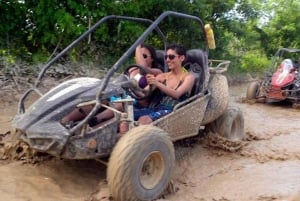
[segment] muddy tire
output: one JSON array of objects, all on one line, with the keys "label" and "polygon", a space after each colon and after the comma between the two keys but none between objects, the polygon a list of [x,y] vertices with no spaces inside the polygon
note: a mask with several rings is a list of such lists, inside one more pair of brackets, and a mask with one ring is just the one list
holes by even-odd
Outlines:
[{"label": "muddy tire", "polygon": [[216,119],[222,115],[228,106],[229,102],[229,95],[228,82],[227,77],[221,74],[215,74],[210,76],[209,85],[208,87],[210,92],[211,92],[211,96],[207,105],[203,120],[202,121],[201,125],[207,125],[207,124],[212,122]]},{"label": "muddy tire", "polygon": [[119,201],[150,200],[157,198],[165,189],[169,184],[175,159],[174,146],[166,132],[156,127],[147,125],[148,126],[140,126],[132,129],[122,137],[116,145],[110,157],[107,172],[108,185],[114,200]]},{"label": "muddy tire", "polygon": [[211,123],[207,126],[209,130],[222,136],[230,140],[234,141],[238,141],[243,140],[245,136],[244,127],[244,120],[242,111],[237,107],[229,107],[218,119]]},{"label": "muddy tire", "polygon": [[248,85],[247,89],[246,98],[249,100],[253,100],[257,98],[257,96],[259,88],[259,83],[257,82],[252,82]]}]

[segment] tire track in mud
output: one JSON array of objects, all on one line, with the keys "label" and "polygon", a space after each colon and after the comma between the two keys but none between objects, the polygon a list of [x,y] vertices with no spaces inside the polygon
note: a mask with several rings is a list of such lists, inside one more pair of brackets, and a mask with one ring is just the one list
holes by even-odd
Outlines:
[{"label": "tire track in mud", "polygon": [[[263,185],[258,182],[264,179],[264,174],[274,171],[281,175],[286,174],[292,178],[300,178],[300,173],[295,171],[300,167],[297,163],[300,157],[299,139],[300,131],[300,112],[291,108],[258,104],[248,104],[233,101],[233,104],[238,105],[243,111],[245,118],[245,124],[247,137],[242,143],[233,143],[214,136],[214,134],[202,136],[175,144],[176,158],[176,163],[174,172],[174,176],[170,185],[163,196],[156,201],[180,201],[184,200],[195,201],[239,201],[243,200],[252,201],[283,201],[281,200],[293,201],[300,200],[298,188],[296,182],[279,188],[287,191],[283,193],[257,189],[253,190],[250,189],[245,192],[245,187],[252,184],[257,185],[263,189]],[[107,186],[105,179],[101,179],[99,185],[85,191],[86,201],[112,201]],[[67,178],[74,180],[69,183],[69,188],[73,190],[75,178],[68,174]],[[61,170],[67,172],[68,168],[57,164],[56,168]],[[0,157],[1,155],[1,139],[6,138],[7,134],[0,134]],[[258,177],[252,179],[259,181],[255,183],[247,182],[248,177]],[[73,171],[79,176],[83,168],[78,168]],[[53,178],[60,177],[59,173],[53,174]],[[85,185],[87,189],[91,187],[86,180]],[[7,163],[7,160],[0,160],[0,164]],[[46,165],[53,161],[47,161],[41,165]],[[229,186],[232,190],[223,190]],[[289,170],[296,172],[293,176]],[[73,196],[70,194],[62,194],[65,196]],[[92,171],[87,176],[96,173]],[[243,176],[241,179],[234,175]],[[289,178],[280,182],[287,182]],[[274,185],[271,182],[266,185]]]},{"label": "tire track in mud", "polygon": [[[287,194],[280,192],[276,193],[267,191],[244,193],[250,197],[239,197],[238,193],[237,198],[222,189],[219,191],[225,193],[221,196],[212,190],[212,194],[207,188],[204,188],[206,182],[210,182],[210,180],[214,178],[231,178],[233,175],[247,174],[248,170],[250,177],[253,167],[258,167],[258,164],[266,164],[266,166],[262,166],[260,171],[275,166],[274,172],[277,169],[290,169],[290,165],[282,164],[281,162],[287,162],[298,159],[300,151],[296,150],[290,152],[288,148],[281,145],[282,139],[290,135],[282,133],[271,136],[258,136],[261,138],[253,140],[246,139],[243,148],[233,152],[219,147],[213,147],[206,143],[204,139],[195,146],[185,157],[177,167],[178,171],[176,177],[176,185],[177,189],[176,193],[167,195],[166,200],[180,201],[175,197],[183,198],[185,193],[190,194],[185,198],[192,201],[194,200],[209,201],[213,200],[218,201],[224,200],[233,201],[247,200],[252,201],[280,201],[284,200],[289,201],[295,201],[300,199],[298,191],[292,192],[295,189],[299,188],[294,186],[286,187]],[[195,161],[200,160],[208,164],[195,165]],[[235,177],[234,176],[233,178],[228,180],[228,184],[232,185]],[[297,137],[297,134],[291,134],[292,138]],[[247,186],[247,184],[238,184],[238,180],[236,185]],[[272,161],[280,163],[276,165],[272,164]],[[253,168],[256,170],[253,175],[257,174],[257,168]],[[200,193],[196,193],[203,190],[203,195]],[[224,182],[224,179],[222,179],[218,182]],[[190,176],[200,174],[200,176]],[[244,192],[240,188],[240,192]],[[272,186],[272,183],[267,184]],[[216,162],[219,160],[223,162]],[[240,163],[239,160],[244,161]],[[211,170],[206,168],[212,168]],[[203,155],[199,157],[202,153]]]},{"label": "tire track in mud", "polygon": [[[267,191],[263,190],[259,191],[244,192],[244,188],[249,185],[237,182],[235,177],[226,181],[224,185],[236,185],[237,189],[233,191],[233,195],[221,189],[215,191],[205,187],[213,178],[231,178],[232,175],[247,174],[244,172],[248,172],[254,171],[254,176],[259,170],[262,171],[273,169],[273,167],[279,171],[284,171],[287,165],[289,169],[291,165],[281,164],[300,159],[300,149],[297,145],[299,144],[298,136],[300,129],[300,121],[297,125],[297,118],[300,119],[298,112],[292,109],[280,108],[275,109],[271,106],[242,104],[238,102],[232,103],[242,108],[245,116],[246,139],[241,142],[231,142],[212,133],[202,136],[198,136],[190,141],[182,141],[175,145],[176,157],[176,163],[174,173],[171,184],[171,191],[167,190],[163,196],[156,201],[176,201],[187,200],[194,201],[198,200],[205,201],[238,201],[242,200],[255,201],[280,201],[284,200],[291,201],[300,200],[299,193],[300,191],[294,190],[298,186],[285,186],[287,193]],[[298,165],[292,164],[294,169],[298,169]],[[275,163],[280,163],[279,167],[271,164]],[[264,179],[263,175],[256,175]],[[259,189],[264,189],[262,185]],[[224,182],[224,179],[218,182]],[[238,193],[240,191],[244,196]]]},{"label": "tire track in mud", "polygon": [[[277,103],[262,103],[251,101],[247,101],[244,96],[239,93],[234,92],[232,98],[232,103],[243,109],[245,121],[246,140],[245,138],[246,143],[239,153],[242,156],[252,158],[261,163],[274,160],[279,161],[297,160],[300,159],[300,148],[298,148],[300,143],[300,110],[292,107],[291,103],[285,103],[281,102]],[[245,85],[242,91],[246,91],[246,85]]]},{"label": "tire track in mud", "polygon": [[[197,196],[193,196],[193,189],[197,189],[199,184],[203,178],[209,178],[218,175],[224,174],[233,170],[237,171],[243,168],[242,166],[237,166],[233,167],[231,166],[213,171],[211,173],[203,175],[202,178],[195,179],[191,179],[191,175],[197,175],[197,166],[195,166],[195,161],[203,159],[203,156],[197,157],[205,152],[204,157],[211,157],[205,154],[210,153],[208,154],[216,158],[224,156],[237,153],[244,145],[244,141],[231,141],[218,135],[217,133],[202,133],[198,136],[195,136],[193,139],[185,140],[175,143],[176,163],[173,177],[172,182],[173,191],[166,191],[164,195],[156,201],[165,201],[173,200],[176,196],[178,191],[182,191],[186,192],[185,195],[180,194],[179,200],[197,200],[206,201],[206,199],[202,198],[199,199]],[[214,198],[213,201],[232,201],[224,197],[219,198]]]},{"label": "tire track in mud", "polygon": [[[231,103],[241,108],[244,114],[245,122],[246,139],[241,143],[237,143],[234,147],[240,147],[236,149],[232,148],[228,142],[210,136],[204,139],[199,145],[192,150],[186,159],[188,161],[184,167],[183,178],[178,174],[179,179],[178,186],[179,192],[168,196],[169,200],[178,201],[182,198],[188,198],[185,200],[199,200],[203,201],[220,200],[241,201],[239,200],[258,201],[280,201],[284,200],[289,201],[295,201],[300,200],[300,180],[295,180],[299,174],[299,168],[300,150],[299,146],[300,140],[300,110],[283,105],[250,104],[237,101],[232,97]],[[251,182],[258,187],[251,191],[244,192],[245,189],[238,189],[251,186]],[[222,188],[215,191],[205,186],[211,186],[214,181],[220,181],[212,188]],[[224,191],[223,187],[228,185],[232,188],[237,187],[232,192]],[[240,175],[245,182],[238,180],[241,178],[229,179],[227,183],[226,178],[234,178],[234,175]],[[251,176],[261,177],[261,181],[256,182],[251,180]],[[198,165],[194,161],[203,160]],[[268,175],[270,177],[274,176],[274,179],[268,179]],[[182,170],[182,166],[177,168]],[[249,180],[249,184],[245,183]],[[224,181],[224,185],[220,184]],[[249,177],[245,176],[249,174]]]},{"label": "tire track in mud", "polygon": [[[239,158],[244,158],[254,159],[259,163],[266,163],[272,161],[285,161],[299,159],[300,157],[300,149],[289,150],[289,146],[297,147],[297,140],[294,140],[298,137],[296,133],[290,134],[288,130],[282,130],[276,129],[276,132],[272,133],[273,128],[268,130],[267,125],[259,132],[247,128],[246,135],[246,139],[243,141],[230,141],[214,133],[207,133],[201,136],[197,136],[193,138],[175,143],[176,159],[175,174],[168,188],[164,193],[157,201],[172,200],[178,191],[184,191],[197,188],[201,182],[201,178],[196,180],[191,180],[190,176],[194,173],[197,174],[194,170],[190,170],[195,166],[194,164],[197,157],[203,150],[210,155],[217,158],[227,157],[231,160],[239,160]],[[202,179],[207,179],[237,172],[244,171],[248,168],[244,165],[238,165],[234,164],[212,171],[204,176]],[[260,201],[283,200],[288,196],[260,194],[251,198],[253,200]],[[233,201],[232,198],[224,196],[220,197],[214,197],[211,199],[196,196],[192,199],[190,194],[187,199],[191,200],[199,200],[206,201],[210,200],[221,201]],[[281,143],[283,138],[287,137],[292,139],[289,140],[294,143],[292,144]],[[109,193],[102,187],[102,199],[97,200],[105,200],[110,196],[106,195],[103,195],[103,192]],[[289,195],[287,200],[292,200],[299,195],[297,194],[293,195]],[[96,201],[96,197],[100,198],[98,191],[98,196],[92,196]],[[189,193],[193,195],[193,190]],[[179,196],[183,199],[182,195]]]},{"label": "tire track in mud", "polygon": [[299,142],[300,144],[299,136],[300,134],[294,133],[289,134],[282,132],[284,133],[279,133],[272,135],[259,136],[255,136],[251,135],[247,140],[250,142],[240,151],[240,155],[244,157],[248,157],[253,158],[262,163],[272,160],[284,161],[289,160],[295,160],[300,159],[300,151]]}]

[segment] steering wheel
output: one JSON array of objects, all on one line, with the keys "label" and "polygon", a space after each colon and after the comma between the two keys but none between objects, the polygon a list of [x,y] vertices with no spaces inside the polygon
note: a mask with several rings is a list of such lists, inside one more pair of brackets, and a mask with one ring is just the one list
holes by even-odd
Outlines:
[{"label": "steering wheel", "polygon": [[129,77],[129,70],[133,68],[135,68],[139,69],[141,75],[147,75],[145,74],[150,73],[150,71],[147,67],[137,64],[132,64],[130,65],[125,69],[124,74],[128,75]]},{"label": "steering wheel", "polygon": [[[141,65],[137,64],[131,64],[125,69],[124,74],[128,76],[131,83],[130,87],[127,88],[129,93],[129,95],[138,100],[142,100],[148,98],[152,93],[152,88],[150,84],[148,89],[147,90],[143,89],[147,86],[147,81],[145,75],[150,72],[147,68]],[[137,68],[139,71],[139,73],[132,78],[130,78],[130,69],[132,69],[133,68]]]}]

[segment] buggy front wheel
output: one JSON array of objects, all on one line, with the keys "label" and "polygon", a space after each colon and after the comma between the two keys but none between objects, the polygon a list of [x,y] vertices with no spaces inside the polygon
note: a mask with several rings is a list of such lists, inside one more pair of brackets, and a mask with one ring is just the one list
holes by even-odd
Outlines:
[{"label": "buggy front wheel", "polygon": [[148,125],[140,126],[132,129],[121,138],[116,145],[110,157],[107,172],[108,185],[114,200],[121,201],[146,200],[152,200],[157,198],[164,190],[168,185],[170,181],[172,170],[174,165],[175,157],[173,144],[165,131],[156,127]]},{"label": "buggy front wheel", "polygon": [[253,100],[257,98],[257,96],[259,88],[259,83],[257,82],[252,82],[248,85],[246,97],[249,100]]}]

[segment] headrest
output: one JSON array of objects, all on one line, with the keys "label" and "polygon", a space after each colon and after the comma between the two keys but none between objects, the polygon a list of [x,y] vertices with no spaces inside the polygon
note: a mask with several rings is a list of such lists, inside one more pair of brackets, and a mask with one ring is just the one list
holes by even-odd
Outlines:
[{"label": "headrest", "polygon": [[192,49],[187,51],[187,56],[185,62],[185,64],[191,63],[190,64],[196,63],[203,67],[205,67],[205,65],[207,62],[207,53],[200,49]]},{"label": "headrest", "polygon": [[162,50],[156,50],[157,61],[158,65],[162,67],[162,70],[164,68],[165,64],[165,58],[164,60],[165,52]]}]

